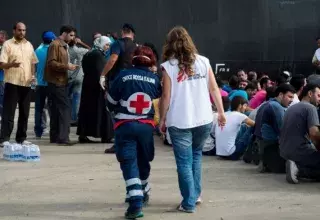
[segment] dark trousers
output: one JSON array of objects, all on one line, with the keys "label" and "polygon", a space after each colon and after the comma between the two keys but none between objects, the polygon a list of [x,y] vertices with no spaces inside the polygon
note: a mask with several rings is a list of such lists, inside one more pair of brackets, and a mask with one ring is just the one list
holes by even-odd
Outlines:
[{"label": "dark trousers", "polygon": [[47,122],[43,120],[47,117],[45,117],[44,106],[45,108],[46,101],[48,97],[48,87],[46,86],[38,86],[36,87],[35,108],[35,125],[34,130],[37,137],[41,137],[43,135],[43,131],[45,128],[44,123],[46,123]]},{"label": "dark trousers", "polygon": [[303,178],[314,179],[320,181],[320,152],[318,151],[314,151],[314,152],[304,156],[299,161],[295,161],[296,164],[299,170],[299,177]]},{"label": "dark trousers", "polygon": [[4,81],[0,81],[0,116],[2,116],[3,109],[3,105],[4,93],[5,83]]},{"label": "dark trousers", "polygon": [[30,106],[31,88],[29,87],[19,86],[8,83],[6,83],[5,87],[3,105],[3,111],[2,116],[1,127],[0,142],[9,141],[13,129],[15,113],[17,105],[18,104],[19,109],[18,126],[16,136],[16,143],[22,143],[26,139],[27,135],[27,131],[28,121]]},{"label": "dark trousers", "polygon": [[51,115],[50,122],[50,143],[64,143],[69,141],[70,122],[71,114],[70,101],[68,97],[68,85],[63,86],[59,86],[48,82],[49,100],[49,107]]},{"label": "dark trousers", "polygon": [[138,210],[142,208],[143,200],[145,193],[149,193],[148,192],[150,188],[148,182],[151,167],[150,164],[154,157],[154,149],[153,128],[151,125],[133,121],[131,122],[127,122],[119,126],[115,131],[115,135],[116,155],[120,165],[126,185],[127,195],[127,201],[129,201],[129,211],[134,211]]},{"label": "dark trousers", "polygon": [[260,150],[259,148],[260,159],[265,167],[270,171],[273,173],[285,173],[285,161],[280,155],[279,144],[277,140],[275,141],[265,140],[261,140],[260,143]]}]

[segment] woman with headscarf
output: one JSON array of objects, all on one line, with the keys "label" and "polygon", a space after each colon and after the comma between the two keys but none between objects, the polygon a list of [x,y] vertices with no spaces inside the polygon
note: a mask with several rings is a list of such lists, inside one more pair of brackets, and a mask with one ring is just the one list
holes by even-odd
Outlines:
[{"label": "woman with headscarf", "polygon": [[105,103],[104,92],[101,88],[99,82],[100,78],[100,74],[107,60],[105,54],[109,49],[111,41],[107,36],[102,36],[95,39],[93,48],[83,58],[82,62],[82,66],[84,74],[81,97],[81,102],[79,112],[79,120],[78,124],[77,135],[79,135],[79,143],[90,143],[94,142],[87,137],[101,138],[101,143],[111,143],[111,139],[113,138],[113,127],[111,118],[109,112],[107,112]]}]

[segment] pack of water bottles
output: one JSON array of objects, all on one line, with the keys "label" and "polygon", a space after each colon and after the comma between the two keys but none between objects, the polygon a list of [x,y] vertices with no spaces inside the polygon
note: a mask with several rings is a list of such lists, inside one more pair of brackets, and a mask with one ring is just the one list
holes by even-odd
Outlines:
[{"label": "pack of water bottles", "polygon": [[18,161],[29,162],[40,161],[40,151],[39,146],[32,144],[27,145],[23,145],[16,143],[12,143],[6,142],[4,143],[3,154],[3,159],[10,161]]}]

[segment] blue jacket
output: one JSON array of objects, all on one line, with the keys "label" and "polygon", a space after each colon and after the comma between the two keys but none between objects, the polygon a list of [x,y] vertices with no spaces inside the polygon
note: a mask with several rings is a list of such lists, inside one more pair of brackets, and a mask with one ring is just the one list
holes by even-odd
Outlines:
[{"label": "blue jacket", "polygon": [[143,67],[134,67],[136,68],[127,69],[120,71],[118,75],[115,78],[109,90],[107,97],[107,105],[110,111],[115,112],[115,128],[119,125],[125,120],[136,120],[143,121],[148,120],[153,121],[154,113],[154,108],[152,102],[155,99],[159,98],[161,95],[161,86],[159,77],[147,68]]},{"label": "blue jacket", "polygon": [[274,141],[279,140],[280,129],[281,129],[283,122],[284,115],[286,108],[281,105],[276,99],[271,99],[270,101],[266,103],[266,105],[263,110],[262,120],[261,125],[261,134],[263,139],[265,140],[269,140]]}]

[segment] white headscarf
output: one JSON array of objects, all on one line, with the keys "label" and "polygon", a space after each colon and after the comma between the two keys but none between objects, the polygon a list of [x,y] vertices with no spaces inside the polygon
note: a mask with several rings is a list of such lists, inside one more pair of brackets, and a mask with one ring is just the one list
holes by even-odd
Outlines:
[{"label": "white headscarf", "polygon": [[94,41],[94,45],[95,47],[100,49],[103,50],[105,45],[107,44],[111,44],[111,41],[109,37],[105,36],[103,36],[96,38]]}]

